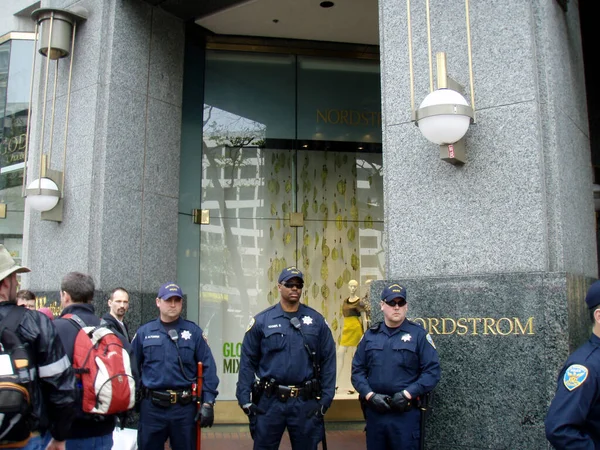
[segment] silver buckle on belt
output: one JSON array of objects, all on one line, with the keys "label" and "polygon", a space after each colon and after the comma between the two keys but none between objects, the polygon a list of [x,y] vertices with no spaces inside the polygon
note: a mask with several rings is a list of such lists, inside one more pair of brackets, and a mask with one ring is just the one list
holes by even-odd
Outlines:
[{"label": "silver buckle on belt", "polygon": [[297,387],[293,386],[289,386],[290,390],[290,398],[295,398],[299,396],[300,389]]}]

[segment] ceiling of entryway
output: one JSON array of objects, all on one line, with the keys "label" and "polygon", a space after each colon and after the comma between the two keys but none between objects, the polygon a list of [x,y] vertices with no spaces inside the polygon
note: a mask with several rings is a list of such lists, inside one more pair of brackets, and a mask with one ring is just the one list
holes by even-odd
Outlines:
[{"label": "ceiling of entryway", "polygon": [[[378,9],[377,0],[334,0],[327,2],[319,0],[145,0],[149,3],[155,5],[184,20],[191,20],[214,33],[222,35],[254,36],[291,39],[297,39],[375,45],[379,44],[378,25]],[[334,6],[325,7],[328,3]]]}]

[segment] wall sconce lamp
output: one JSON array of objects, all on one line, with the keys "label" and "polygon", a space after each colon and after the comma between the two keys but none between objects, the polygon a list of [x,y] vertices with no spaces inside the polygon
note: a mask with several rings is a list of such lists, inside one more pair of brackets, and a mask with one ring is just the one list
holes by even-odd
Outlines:
[{"label": "wall sconce lamp", "polygon": [[[27,198],[27,203],[29,207],[41,212],[41,219],[62,222],[64,187],[64,175],[66,164],[66,158],[72,71],[73,65],[73,55],[77,23],[86,20],[87,13],[82,7],[72,11],[48,8],[43,8],[33,11],[32,18],[36,23],[35,30],[36,41],[34,47],[30,93],[30,105],[32,104],[36,59],[36,52],[46,58],[43,82],[43,101],[42,105],[39,153],[39,176],[31,182],[27,182],[29,159],[29,133],[27,134],[25,148],[25,167],[23,181],[23,196]],[[62,171],[51,169],[52,150],[54,138],[54,130],[56,95],[58,79],[58,65],[60,60],[70,56],[65,114],[63,165]],[[44,150],[46,117],[46,109],[48,102],[48,91],[50,64],[54,60],[53,93],[51,102],[50,127],[48,150]],[[27,129],[31,131],[31,107],[29,108],[27,123]]]},{"label": "wall sconce lamp", "polygon": [[440,159],[455,165],[461,165],[466,163],[466,149],[464,137],[471,123],[475,123],[475,112],[471,45],[469,15],[469,0],[465,0],[469,69],[471,96],[471,106],[462,94],[464,88],[458,83],[447,75],[446,53],[440,52],[436,53],[436,67],[437,89],[433,90],[433,83],[429,0],[426,0],[427,28],[430,84],[430,92],[421,103],[419,108],[415,111],[413,62],[412,53],[412,35],[410,11],[410,0],[407,0],[409,60],[411,103],[412,120],[419,128],[425,138],[440,146]]}]

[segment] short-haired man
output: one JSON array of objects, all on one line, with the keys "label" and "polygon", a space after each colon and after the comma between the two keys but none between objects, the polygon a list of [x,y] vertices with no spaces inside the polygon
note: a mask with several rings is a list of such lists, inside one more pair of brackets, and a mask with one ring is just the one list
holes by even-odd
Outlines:
[{"label": "short-haired man", "polygon": [[102,318],[108,328],[126,337],[128,341],[130,340],[127,326],[124,322],[124,317],[129,308],[129,293],[125,288],[119,287],[111,291],[108,301],[109,312],[104,314]]},{"label": "short-haired man", "polygon": [[[156,301],[156,305],[159,311],[159,318],[142,325],[137,331],[132,343],[143,385],[143,396],[140,407],[140,417],[138,425],[138,448],[145,450],[163,450],[166,440],[170,440],[171,450],[189,450],[195,448],[197,435],[197,421],[202,428],[212,426],[214,419],[214,407],[219,380],[216,373],[216,365],[211,351],[201,329],[193,322],[181,318],[183,303],[183,292],[177,284],[168,281],[160,287]],[[202,406],[197,412],[197,406],[193,401],[192,386],[197,380],[197,362],[202,362],[203,366]]]},{"label": "short-haired man", "polygon": [[579,449],[600,449],[600,281],[596,281],[590,287],[585,299],[591,315],[593,325],[591,338],[569,356],[558,376],[556,394],[551,404],[545,420],[546,437],[556,450]]},{"label": "short-haired man", "polygon": [[351,382],[365,403],[367,450],[380,450],[398,448],[405,450],[415,450],[419,448],[421,428],[420,413],[416,399],[434,390],[441,377],[439,357],[431,337],[423,327],[407,318],[407,292],[405,287],[397,283],[387,285],[382,291],[380,306],[385,320],[372,326],[366,331],[358,346],[353,359]]},{"label": "short-haired man", "polygon": [[330,329],[322,314],[301,302],[304,280],[302,272],[295,267],[284,268],[278,277],[279,302],[256,315],[250,322],[243,340],[236,395],[239,404],[248,416],[251,433],[254,440],[254,449],[278,449],[286,427],[293,449],[316,450],[325,436],[324,415],[331,404],[335,394],[336,362],[335,343]]},{"label": "short-haired man", "polygon": [[[66,437],[72,421],[75,398],[75,379],[73,371],[62,344],[50,320],[42,314],[32,311],[23,311],[16,331],[21,340],[28,344],[35,362],[37,376],[33,384],[33,436],[24,448],[28,450],[38,450],[42,444],[42,436],[47,429],[52,436],[48,445],[47,450],[64,450]],[[17,282],[17,273],[30,272],[28,268],[17,265],[4,246],[0,244],[0,322],[16,307]]]},{"label": "short-haired man", "polygon": [[[95,287],[94,281],[90,275],[77,272],[70,272],[64,276],[61,282],[60,293],[62,311],[60,317],[53,321],[70,360],[72,362],[75,340],[80,329],[69,319],[63,316],[70,315],[76,315],[88,326],[100,326],[100,319],[95,316],[94,307],[92,303]],[[73,448],[91,450],[111,450],[113,445],[112,433],[115,427],[116,416],[85,415],[79,406],[79,411],[68,436],[67,449]],[[125,348],[129,349],[129,344],[124,336],[117,334],[121,339]]]},{"label": "short-haired man", "polygon": [[32,310],[36,310],[36,297],[34,293],[29,290],[19,290],[16,295],[17,301],[17,305],[22,306],[28,309]]}]

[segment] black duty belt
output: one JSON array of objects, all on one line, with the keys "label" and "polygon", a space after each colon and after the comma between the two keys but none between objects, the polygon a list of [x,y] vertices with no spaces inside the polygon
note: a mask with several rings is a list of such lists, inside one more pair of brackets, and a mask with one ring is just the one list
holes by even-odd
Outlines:
[{"label": "black duty belt", "polygon": [[167,407],[176,404],[187,405],[193,401],[193,395],[192,390],[153,390],[147,389],[147,397],[150,398],[153,404],[163,407]]},{"label": "black duty belt", "polygon": [[280,402],[285,402],[290,398],[303,398],[304,400],[308,400],[320,397],[321,393],[320,384],[316,379],[305,381],[301,386],[291,385],[283,385],[279,384],[273,379],[269,380],[263,379],[255,382],[253,386],[253,395],[259,398],[263,393],[268,397],[276,396]]},{"label": "black duty belt", "polygon": [[297,398],[301,396],[305,396],[306,392],[305,388],[302,387],[278,385],[275,391],[277,397],[280,401],[285,402],[290,398]]}]

